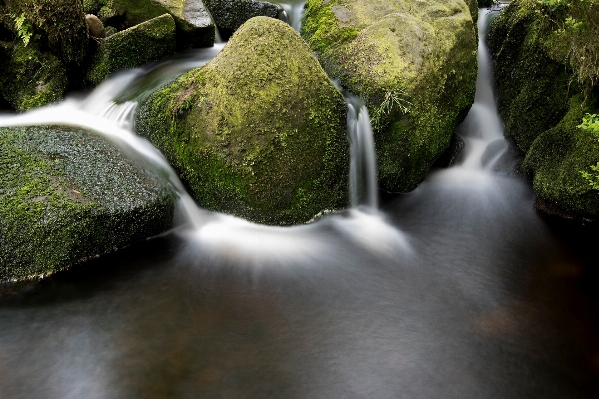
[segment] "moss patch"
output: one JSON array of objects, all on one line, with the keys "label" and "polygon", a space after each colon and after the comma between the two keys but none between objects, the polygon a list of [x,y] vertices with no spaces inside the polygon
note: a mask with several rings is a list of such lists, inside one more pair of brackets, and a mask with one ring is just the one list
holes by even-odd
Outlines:
[{"label": "moss patch", "polygon": [[113,146],[89,132],[72,128],[56,127],[25,127],[21,128],[0,128],[0,281],[23,280],[45,275],[155,235],[169,228],[172,220],[174,196],[170,187],[147,165],[127,159]]},{"label": "moss patch", "polygon": [[474,99],[477,69],[476,56],[476,34],[470,11],[464,1],[414,1],[390,2],[381,0],[308,0],[302,35],[317,54],[322,65],[331,77],[339,79],[344,87],[365,99],[371,115],[375,115],[389,95],[397,97],[410,112],[404,112],[400,106],[394,106],[377,125],[375,140],[380,186],[389,191],[411,191],[421,182],[432,163],[447,148],[456,125],[464,118]]},{"label": "moss patch", "polygon": [[101,39],[99,46],[88,75],[88,80],[95,85],[99,84],[111,73],[123,69],[133,68],[144,64],[148,62],[157,60],[173,53],[176,46],[176,33],[174,20],[168,13],[161,16],[114,34],[105,39]]},{"label": "moss patch", "polygon": [[33,43],[26,47],[22,43],[13,44],[0,42],[0,47],[10,58],[3,62],[2,74],[0,76],[0,90],[5,98],[15,109],[22,111],[41,106],[60,100],[68,85],[65,68],[53,54],[40,52]]},{"label": "moss patch", "polygon": [[281,21],[265,17],[257,17],[250,20],[237,31],[220,54],[203,68],[193,70],[151,96],[141,106],[136,119],[138,132],[147,137],[163,152],[185,182],[199,204],[209,209],[226,212],[261,223],[286,225],[305,222],[322,210],[342,208],[348,205],[348,144],[346,136],[346,105],[340,93],[331,83],[310,50],[293,29]]}]

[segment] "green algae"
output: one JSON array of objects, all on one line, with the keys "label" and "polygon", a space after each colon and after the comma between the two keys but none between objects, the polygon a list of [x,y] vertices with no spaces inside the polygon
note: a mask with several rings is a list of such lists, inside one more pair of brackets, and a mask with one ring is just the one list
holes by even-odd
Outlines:
[{"label": "green algae", "polygon": [[174,20],[168,13],[161,16],[114,34],[105,39],[101,39],[87,76],[88,81],[95,85],[99,84],[111,73],[119,70],[133,68],[164,57],[173,53],[176,47],[176,34]]},{"label": "green algae", "polygon": [[113,146],[89,132],[77,128],[55,127],[34,127],[0,128],[0,234],[0,281],[26,280],[43,276],[158,234],[170,228],[174,206],[174,195],[172,190],[148,164],[127,159]]},{"label": "green algae", "polygon": [[307,222],[324,209],[339,209],[348,205],[348,142],[345,136],[347,108],[341,95],[331,83],[305,43],[286,23],[267,17],[252,18],[238,30],[218,56],[204,67],[192,71],[152,95],[141,106],[136,119],[138,133],[148,138],[162,151],[186,184],[198,204],[209,209],[229,213],[262,223],[286,225]]},{"label": "green algae", "polygon": [[437,2],[420,2],[416,1],[390,2],[379,0],[308,0],[302,35],[316,53],[323,67],[331,77],[338,79],[345,88],[365,99],[371,115],[377,115],[386,98],[393,93],[400,93],[405,103],[386,113],[384,120],[376,120],[375,143],[380,186],[389,191],[411,191],[421,182],[434,160],[447,148],[456,125],[464,118],[474,99],[477,68],[476,59],[476,35],[470,10],[463,1]]}]

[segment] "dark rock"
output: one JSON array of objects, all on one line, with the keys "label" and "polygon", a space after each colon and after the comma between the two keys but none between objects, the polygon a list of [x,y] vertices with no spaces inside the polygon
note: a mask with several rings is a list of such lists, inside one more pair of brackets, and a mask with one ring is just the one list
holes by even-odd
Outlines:
[{"label": "dark rock", "polygon": [[235,31],[244,23],[252,17],[263,16],[274,18],[278,18],[279,14],[284,11],[283,7],[279,5],[264,1],[250,0],[203,0],[209,9],[214,20],[221,33],[229,34]]}]

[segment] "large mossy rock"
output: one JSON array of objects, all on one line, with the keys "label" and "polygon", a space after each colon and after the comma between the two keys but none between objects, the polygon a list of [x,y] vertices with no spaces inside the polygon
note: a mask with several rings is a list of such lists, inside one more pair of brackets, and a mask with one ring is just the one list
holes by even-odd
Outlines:
[{"label": "large mossy rock", "polygon": [[495,75],[497,79],[499,111],[505,122],[505,135],[513,140],[526,156],[521,169],[532,178],[534,191],[543,204],[542,208],[567,217],[599,218],[599,191],[592,188],[587,180],[582,176],[581,171],[591,172],[590,167],[599,161],[599,144],[595,135],[578,127],[586,113],[599,113],[599,109],[593,95],[585,97],[565,66],[552,59],[547,51],[549,34],[542,14],[538,12],[534,2],[513,0],[492,23],[488,39],[491,52],[494,59]]},{"label": "large mossy rock", "polygon": [[88,32],[81,0],[4,0],[9,13],[19,16],[23,15],[34,30],[36,35],[40,35],[40,39],[33,39],[47,46],[54,55],[70,70],[76,71],[85,61],[88,51]]},{"label": "large mossy rock", "polygon": [[63,127],[19,127],[15,128],[0,128],[0,282],[24,280],[46,275],[86,260],[118,249],[161,233],[171,226],[174,207],[174,195],[169,185],[148,166],[141,162],[128,159],[112,145],[88,131]]},{"label": "large mossy rock", "polygon": [[135,25],[157,17],[167,13],[173,17],[177,27],[177,44],[179,48],[196,47],[209,47],[213,45],[215,40],[215,25],[208,10],[201,0],[112,0],[112,7],[119,14],[124,16],[130,25]]},{"label": "large mossy rock", "polygon": [[58,58],[48,52],[40,52],[34,44],[25,46],[21,43],[14,44],[12,43],[0,42],[0,55],[5,55],[0,61],[0,93],[11,106],[19,111],[24,111],[60,100],[68,85],[68,81],[65,68]]},{"label": "large mossy rock", "polygon": [[133,68],[164,57],[173,53],[176,48],[176,29],[174,21],[170,14],[165,14],[130,28],[114,34],[105,39],[99,39],[98,49],[93,59],[87,78],[90,83],[98,85],[111,73],[123,69]]},{"label": "large mossy rock", "polygon": [[431,164],[448,146],[455,127],[466,115],[474,99],[477,71],[476,51],[477,45],[475,28],[469,8],[463,0],[400,1],[372,0],[308,0],[302,35],[317,54],[322,65],[331,77],[339,79],[344,87],[365,99],[375,128],[375,142],[380,186],[389,191],[411,191],[423,180]]},{"label": "large mossy rock", "polygon": [[278,18],[279,14],[284,11],[283,7],[279,5],[264,1],[250,0],[203,0],[209,9],[214,20],[218,28],[226,33],[236,31],[243,23],[252,18],[258,16],[264,16],[274,18]]},{"label": "large mossy rock", "polygon": [[200,205],[209,209],[233,214],[261,223],[287,225],[305,222],[323,210],[344,208],[348,203],[348,142],[346,136],[346,119],[347,107],[340,93],[331,82],[306,44],[290,26],[281,21],[265,17],[257,17],[248,21],[233,36],[218,56],[203,67],[192,71],[150,96],[141,106],[136,118],[137,131],[161,149],[187,185],[191,193]]}]

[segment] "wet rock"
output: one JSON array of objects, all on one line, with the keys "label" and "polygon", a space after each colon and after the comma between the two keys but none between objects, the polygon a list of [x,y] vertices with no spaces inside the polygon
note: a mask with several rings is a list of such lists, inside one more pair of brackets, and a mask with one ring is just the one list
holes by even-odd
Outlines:
[{"label": "wet rock", "polygon": [[430,166],[447,148],[454,129],[467,113],[474,99],[477,71],[476,51],[477,47],[475,28],[470,10],[462,0],[424,1],[409,0],[398,2],[363,0],[340,1],[336,0],[308,0],[302,35],[317,54],[322,65],[331,77],[339,79],[344,87],[365,99],[373,122],[380,186],[387,191],[408,191],[414,189],[424,178]]},{"label": "wet rock", "polygon": [[258,16],[265,16],[273,18],[277,18],[285,10],[279,5],[264,1],[248,0],[203,0],[209,9],[217,27],[224,33],[231,33],[235,31],[244,23],[251,18]]},{"label": "wet rock", "polygon": [[141,106],[136,118],[138,133],[148,138],[162,151],[187,185],[191,193],[200,205],[209,209],[229,213],[262,223],[287,225],[306,222],[324,209],[339,209],[348,205],[348,183],[349,165],[346,132],[347,107],[341,95],[331,82],[306,44],[292,28],[282,21],[265,17],[256,17],[245,23],[232,37],[221,53],[204,67],[193,70],[149,97]]},{"label": "wet rock", "polygon": [[176,30],[173,18],[168,13],[161,16],[114,34],[101,41],[87,76],[89,82],[98,86],[110,73],[120,70],[139,66],[151,61],[155,61],[173,53],[176,47]]},{"label": "wet rock", "polygon": [[177,28],[177,45],[179,48],[198,47],[209,47],[214,44],[215,36],[215,25],[208,10],[204,5],[203,0],[112,0],[112,7],[119,14],[124,16],[130,25],[135,25],[159,16],[165,13],[169,13],[174,18]]},{"label": "wet rock", "polygon": [[86,23],[87,23],[90,36],[97,38],[105,38],[106,34],[104,26],[101,20],[96,16],[89,13],[86,17]]},{"label": "wet rock", "polygon": [[50,127],[32,127],[0,128],[0,281],[28,280],[47,275],[97,256],[114,251],[165,231],[171,225],[174,206],[174,196],[169,185],[148,165],[140,161],[131,161],[112,145],[92,133],[80,129],[54,126]]},{"label": "wet rock", "polygon": [[68,81],[65,68],[58,58],[47,52],[41,52],[34,43],[25,46],[21,43],[0,42],[0,52],[5,54],[4,61],[0,60],[1,71],[0,78],[0,93],[13,108],[22,111],[41,106],[60,100],[68,85]]}]

